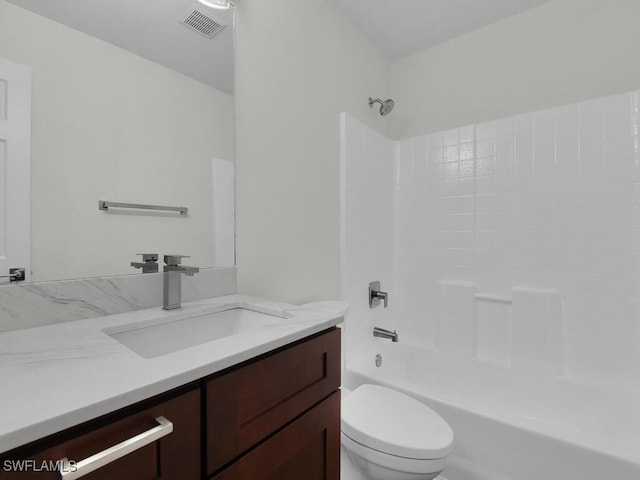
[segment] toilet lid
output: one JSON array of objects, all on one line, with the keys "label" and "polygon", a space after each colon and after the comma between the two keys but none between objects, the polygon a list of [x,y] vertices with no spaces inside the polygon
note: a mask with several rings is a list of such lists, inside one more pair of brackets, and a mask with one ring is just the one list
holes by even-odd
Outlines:
[{"label": "toilet lid", "polygon": [[436,413],[427,406],[407,395],[385,387],[366,384],[360,386],[344,399],[342,405],[341,424],[342,432],[355,441],[365,446],[388,454],[415,459],[437,459],[446,457],[453,449],[453,432],[447,423]]}]

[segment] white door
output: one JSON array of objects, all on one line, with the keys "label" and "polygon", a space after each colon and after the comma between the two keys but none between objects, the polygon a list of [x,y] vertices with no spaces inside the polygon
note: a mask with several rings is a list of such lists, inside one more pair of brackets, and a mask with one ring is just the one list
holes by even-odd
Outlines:
[{"label": "white door", "polygon": [[30,187],[31,73],[29,68],[14,62],[0,58],[0,283],[8,283],[10,268],[25,268],[26,280],[30,279],[31,266],[30,261]]}]

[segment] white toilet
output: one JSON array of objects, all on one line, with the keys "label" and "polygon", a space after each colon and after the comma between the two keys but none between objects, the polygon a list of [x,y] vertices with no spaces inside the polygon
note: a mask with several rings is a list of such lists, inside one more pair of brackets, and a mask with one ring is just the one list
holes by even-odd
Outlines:
[{"label": "white toilet", "polygon": [[349,393],[345,392],[342,397],[341,430],[342,447],[363,478],[370,480],[431,480],[438,476],[446,467],[449,455],[453,448],[454,437],[451,428],[439,415],[422,403],[402,393],[383,386],[364,384]]},{"label": "white toilet", "polygon": [[[341,438],[343,457],[341,468],[342,480],[431,480],[438,476],[446,467],[449,455],[453,448],[454,437],[451,428],[438,414],[425,405],[409,396],[386,387],[364,384],[351,391],[342,387],[341,420]],[[309,303],[301,306],[337,315],[346,315],[349,307],[345,302],[335,301]]]}]

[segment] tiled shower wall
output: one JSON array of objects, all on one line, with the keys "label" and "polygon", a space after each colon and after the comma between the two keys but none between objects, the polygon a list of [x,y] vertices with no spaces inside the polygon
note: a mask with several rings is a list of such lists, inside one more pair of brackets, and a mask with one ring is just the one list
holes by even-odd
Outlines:
[{"label": "tiled shower wall", "polygon": [[[363,219],[354,214],[349,198],[358,196],[359,184],[367,184],[363,192],[393,188],[392,247],[385,254],[392,262],[392,308],[385,319],[407,343],[531,374],[561,376],[626,388],[639,388],[640,331],[640,92],[625,94],[396,142],[384,140],[396,150],[387,159],[391,173],[372,177],[367,170],[367,152],[347,149],[344,158],[346,177],[345,227],[347,237]],[[364,146],[379,135],[347,118],[362,132]],[[368,236],[361,237],[360,248],[377,242],[373,228]],[[358,250],[356,239],[345,249],[345,263],[350,266],[350,251]],[[345,301],[362,302],[360,296],[351,297],[346,288]],[[376,277],[369,264],[367,273]],[[380,264],[384,273],[389,266]]]}]

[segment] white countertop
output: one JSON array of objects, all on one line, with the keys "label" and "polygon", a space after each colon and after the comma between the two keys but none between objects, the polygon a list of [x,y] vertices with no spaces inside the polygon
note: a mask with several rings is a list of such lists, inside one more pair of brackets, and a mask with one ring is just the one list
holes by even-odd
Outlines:
[{"label": "white countertop", "polygon": [[144,359],[102,331],[106,329],[176,313],[155,308],[8,332],[0,334],[0,453],[119,409],[201,378],[331,327],[341,322],[342,317],[291,305],[240,295],[230,295],[185,304],[180,311],[198,313],[224,310],[237,306],[246,306],[260,311],[287,316],[276,324],[246,333],[223,338],[154,358]]}]

